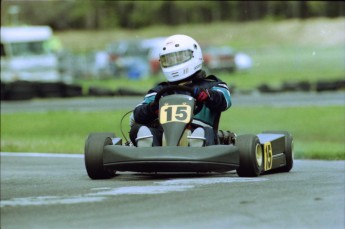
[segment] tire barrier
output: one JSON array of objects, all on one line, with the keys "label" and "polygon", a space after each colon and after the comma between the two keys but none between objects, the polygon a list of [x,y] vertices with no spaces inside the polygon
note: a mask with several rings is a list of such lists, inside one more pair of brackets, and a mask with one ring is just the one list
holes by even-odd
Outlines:
[{"label": "tire barrier", "polygon": [[144,96],[146,92],[142,92],[130,89],[124,88],[120,88],[116,90],[112,90],[107,88],[97,87],[90,87],[88,91],[88,96]]},{"label": "tire barrier", "polygon": [[78,85],[73,85],[62,83],[35,82],[21,81],[18,81],[10,83],[1,83],[1,100],[29,100],[35,98],[52,98],[73,97],[82,96],[82,87]]},{"label": "tire barrier", "polygon": [[343,80],[327,81],[318,81],[316,84],[316,90],[317,92],[328,91],[334,91],[338,90],[345,89],[345,79],[341,79]]},{"label": "tire barrier", "polygon": [[314,91],[318,92],[329,91],[333,91],[344,90],[345,88],[345,79],[340,79],[338,80],[322,80],[318,81],[315,83],[311,83],[306,81],[294,82],[285,82],[279,87],[273,87],[267,84],[262,84],[257,87],[257,90],[262,93],[271,93],[292,92],[307,92]]},{"label": "tire barrier", "polygon": [[[67,98],[71,97],[94,96],[98,97],[111,96],[144,96],[146,92],[125,88],[121,88],[114,90],[102,87],[91,87],[90,86],[85,96],[80,85],[60,83],[36,82],[17,81],[10,83],[5,83],[1,82],[1,100],[29,100],[35,98]],[[257,90],[262,93],[271,93],[294,92],[304,92],[317,91],[315,92],[332,91],[345,90],[345,79],[340,79],[338,80],[322,80],[312,83],[306,81],[294,82],[285,82],[279,87],[273,87],[267,84],[262,84],[257,87]],[[234,94],[236,88],[232,87],[231,90]]]},{"label": "tire barrier", "polygon": [[1,89],[3,90],[4,87],[4,89],[2,99],[5,100],[29,100],[33,98],[37,95],[34,84],[24,81],[18,81],[8,84],[4,84]]},{"label": "tire barrier", "polygon": [[121,96],[143,96],[147,93],[143,92],[142,92],[130,89],[125,88],[121,88],[117,90],[114,93],[114,95]]},{"label": "tire barrier", "polygon": [[110,89],[101,87],[89,87],[88,92],[88,96],[114,96],[114,91]]}]

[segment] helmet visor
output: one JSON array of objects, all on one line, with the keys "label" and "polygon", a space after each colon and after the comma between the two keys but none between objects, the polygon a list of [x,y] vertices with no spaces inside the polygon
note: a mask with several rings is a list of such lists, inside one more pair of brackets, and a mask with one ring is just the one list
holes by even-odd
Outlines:
[{"label": "helmet visor", "polygon": [[178,65],[186,62],[193,58],[193,52],[190,50],[185,50],[183,51],[175,52],[160,56],[160,63],[163,68],[166,68]]}]

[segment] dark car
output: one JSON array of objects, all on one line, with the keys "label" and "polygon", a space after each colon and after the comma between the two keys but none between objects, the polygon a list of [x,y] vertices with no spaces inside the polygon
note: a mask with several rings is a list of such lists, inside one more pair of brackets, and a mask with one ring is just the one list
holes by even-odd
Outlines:
[{"label": "dark car", "polygon": [[204,66],[206,70],[213,71],[223,71],[232,72],[236,70],[236,65],[235,58],[236,54],[234,50],[231,48],[227,46],[208,46],[203,49]]}]

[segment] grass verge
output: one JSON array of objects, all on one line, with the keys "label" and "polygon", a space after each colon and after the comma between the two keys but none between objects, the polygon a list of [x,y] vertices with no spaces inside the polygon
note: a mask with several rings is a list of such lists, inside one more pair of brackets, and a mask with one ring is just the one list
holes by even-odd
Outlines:
[{"label": "grass verge", "polygon": [[[220,129],[227,130],[231,130],[239,134],[250,133],[259,133],[265,130],[286,130],[292,133],[294,138],[295,156],[297,158],[312,159],[345,160],[345,147],[344,142],[345,136],[344,121],[345,107],[337,106],[333,107],[299,107],[281,108],[267,107],[251,108],[235,107],[223,114],[220,125]],[[43,152],[66,153],[83,153],[84,143],[87,136],[90,132],[97,132],[110,131],[115,132],[117,136],[122,137],[120,126],[121,117],[125,114],[125,111],[85,112],[76,112],[63,111],[59,112],[35,113],[1,114],[1,152]],[[123,126],[126,137],[129,130],[128,119],[125,117]]]}]

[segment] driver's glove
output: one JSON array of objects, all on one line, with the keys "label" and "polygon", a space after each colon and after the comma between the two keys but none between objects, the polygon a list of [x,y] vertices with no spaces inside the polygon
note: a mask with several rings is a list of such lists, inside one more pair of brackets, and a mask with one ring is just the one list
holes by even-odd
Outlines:
[{"label": "driver's glove", "polygon": [[210,94],[210,90],[198,87],[195,87],[194,90],[194,96],[198,102],[203,102],[207,101],[210,97],[211,96]]}]

